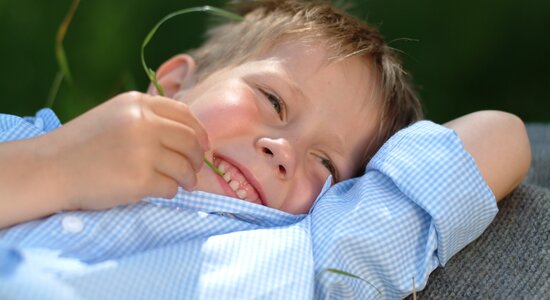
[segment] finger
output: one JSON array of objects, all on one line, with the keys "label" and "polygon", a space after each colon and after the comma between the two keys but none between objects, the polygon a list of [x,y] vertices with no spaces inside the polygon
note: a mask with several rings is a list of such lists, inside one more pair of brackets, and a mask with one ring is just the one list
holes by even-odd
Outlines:
[{"label": "finger", "polygon": [[191,190],[195,187],[197,180],[195,172],[186,158],[178,153],[170,150],[166,150],[161,152],[155,164],[155,170],[160,173],[176,181],[179,185],[183,187],[187,190]]},{"label": "finger", "polygon": [[169,98],[161,97],[151,97],[151,110],[156,114],[164,118],[166,118],[193,128],[196,134],[198,141],[205,151],[209,150],[209,142],[207,133],[202,124],[194,115],[186,104]]},{"label": "finger", "polygon": [[179,185],[175,180],[168,176],[160,172],[156,172],[155,176],[152,183],[150,196],[155,197],[159,197],[163,198],[170,199],[175,197],[177,193]]},{"label": "finger", "polygon": [[167,119],[160,119],[159,121],[162,127],[160,131],[159,139],[162,146],[167,149],[174,151],[187,158],[194,170],[197,171],[201,168],[203,163],[204,151],[193,128],[184,125]]}]

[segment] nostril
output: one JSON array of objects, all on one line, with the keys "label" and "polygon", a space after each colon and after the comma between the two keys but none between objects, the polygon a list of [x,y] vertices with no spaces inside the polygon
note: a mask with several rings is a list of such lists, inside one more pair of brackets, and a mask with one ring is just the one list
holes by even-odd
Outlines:
[{"label": "nostril", "polygon": [[264,153],[269,155],[273,155],[272,151],[269,149],[264,147],[263,150]]},{"label": "nostril", "polygon": [[286,175],[286,170],[284,166],[280,165],[279,166],[279,171],[282,175]]}]

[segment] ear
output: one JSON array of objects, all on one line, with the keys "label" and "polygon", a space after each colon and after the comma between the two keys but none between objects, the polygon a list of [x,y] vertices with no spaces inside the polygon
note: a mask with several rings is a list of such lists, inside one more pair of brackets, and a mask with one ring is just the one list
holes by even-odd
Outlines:
[{"label": "ear", "polygon": [[[172,97],[180,91],[192,87],[195,82],[194,77],[196,66],[194,59],[190,56],[186,54],[181,54],[173,57],[162,64],[156,73],[158,83],[162,86],[166,97]],[[148,93],[152,95],[158,95],[158,92],[153,84],[151,83],[148,89]]]}]

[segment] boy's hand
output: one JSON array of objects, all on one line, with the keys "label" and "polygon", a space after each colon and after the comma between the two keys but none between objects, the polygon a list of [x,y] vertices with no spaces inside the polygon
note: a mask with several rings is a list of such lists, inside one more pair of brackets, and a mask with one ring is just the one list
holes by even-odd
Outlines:
[{"label": "boy's hand", "polygon": [[147,196],[174,198],[179,184],[189,191],[196,183],[196,174],[202,166],[204,153],[209,147],[207,133],[185,104],[164,97],[148,95],[136,92],[129,92],[117,96],[73,120],[52,133],[40,137],[45,156],[48,160],[59,195],[64,199],[63,209],[102,209],[135,202]]}]

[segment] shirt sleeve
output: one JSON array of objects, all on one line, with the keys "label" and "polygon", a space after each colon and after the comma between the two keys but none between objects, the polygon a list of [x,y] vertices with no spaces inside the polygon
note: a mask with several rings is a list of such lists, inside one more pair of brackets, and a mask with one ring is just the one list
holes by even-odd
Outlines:
[{"label": "shirt sleeve", "polygon": [[52,110],[48,108],[40,109],[33,117],[22,117],[5,114],[0,114],[0,142],[6,142],[21,139],[34,137],[53,130],[61,126],[60,121]]},{"label": "shirt sleeve", "polygon": [[[374,298],[394,299],[403,298],[413,291],[413,277],[416,291],[424,288],[430,273],[438,266],[443,266],[455,254],[479,236],[492,221],[497,212],[495,197],[484,181],[472,157],[465,151],[462,143],[454,131],[428,121],[421,121],[399,132],[390,139],[371,160],[364,175],[360,178],[337,185],[330,190],[316,203],[312,212],[312,230],[318,280],[315,291],[319,296],[338,295],[342,298],[370,296]],[[337,269],[356,276],[347,276],[333,272],[326,272],[330,269]]]}]

